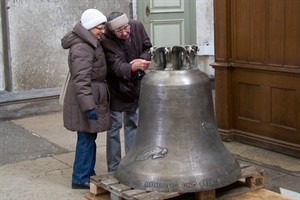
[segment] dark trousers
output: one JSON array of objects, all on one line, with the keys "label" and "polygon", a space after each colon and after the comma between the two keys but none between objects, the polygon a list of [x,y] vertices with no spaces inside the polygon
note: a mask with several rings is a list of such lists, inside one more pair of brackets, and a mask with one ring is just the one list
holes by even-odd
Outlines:
[{"label": "dark trousers", "polygon": [[95,175],[94,166],[95,168],[96,158],[96,143],[95,141],[97,137],[97,133],[77,132],[77,140],[75,156],[74,164],[73,166],[72,183],[79,184],[89,181],[91,176]]}]

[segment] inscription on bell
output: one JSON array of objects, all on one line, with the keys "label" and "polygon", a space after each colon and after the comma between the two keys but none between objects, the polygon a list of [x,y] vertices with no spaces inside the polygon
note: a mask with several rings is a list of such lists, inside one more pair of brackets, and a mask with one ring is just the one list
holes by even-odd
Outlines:
[{"label": "inscription on bell", "polygon": [[153,181],[147,182],[145,183],[144,187],[147,188],[152,191],[160,188],[161,190],[163,187],[163,190],[168,191],[171,189],[172,190],[177,188],[177,189],[181,188],[181,190],[190,191],[192,191],[197,190],[205,188],[210,188],[215,185],[217,185],[221,182],[220,181],[219,179],[203,179],[202,181],[198,182],[188,182],[182,183],[164,182],[157,182]]},{"label": "inscription on bell", "polygon": [[144,186],[146,188],[158,189],[159,188],[165,188],[165,190],[167,190],[179,188],[179,184],[177,183],[168,183],[156,182],[152,181],[150,182],[146,182]]}]

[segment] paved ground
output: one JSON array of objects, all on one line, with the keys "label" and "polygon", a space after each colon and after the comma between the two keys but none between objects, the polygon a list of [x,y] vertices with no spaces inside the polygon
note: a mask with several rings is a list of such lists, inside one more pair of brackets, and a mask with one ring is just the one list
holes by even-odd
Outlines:
[{"label": "paved ground", "polygon": [[[62,112],[47,115],[27,118],[12,121],[0,122],[0,200],[74,200],[79,200],[86,199],[82,196],[88,190],[73,190],[70,188],[76,138],[75,134],[64,129],[62,123]],[[225,146],[238,158],[239,162],[254,165],[265,170],[266,184],[266,188],[289,197],[292,199],[300,200],[300,159],[295,158],[269,151],[235,142],[225,143]],[[97,143],[97,155],[96,174],[106,173],[105,144],[106,139],[105,132],[98,134]]]}]

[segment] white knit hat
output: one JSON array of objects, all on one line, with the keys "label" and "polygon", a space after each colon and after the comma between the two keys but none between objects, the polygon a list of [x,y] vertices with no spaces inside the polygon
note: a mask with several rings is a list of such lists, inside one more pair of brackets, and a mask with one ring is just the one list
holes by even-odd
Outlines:
[{"label": "white knit hat", "polygon": [[95,9],[86,9],[81,16],[81,22],[82,26],[88,30],[97,26],[102,23],[107,22],[107,19],[99,10]]}]

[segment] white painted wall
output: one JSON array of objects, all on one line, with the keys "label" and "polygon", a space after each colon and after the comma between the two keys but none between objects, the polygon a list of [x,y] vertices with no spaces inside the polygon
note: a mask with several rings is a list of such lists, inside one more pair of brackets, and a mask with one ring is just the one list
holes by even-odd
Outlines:
[{"label": "white painted wall", "polygon": [[213,0],[196,0],[196,14],[197,36],[197,45],[198,45],[200,49],[198,53],[198,65],[200,69],[201,70],[212,76],[214,75],[214,69],[209,65],[214,62],[214,30],[213,9]]}]

